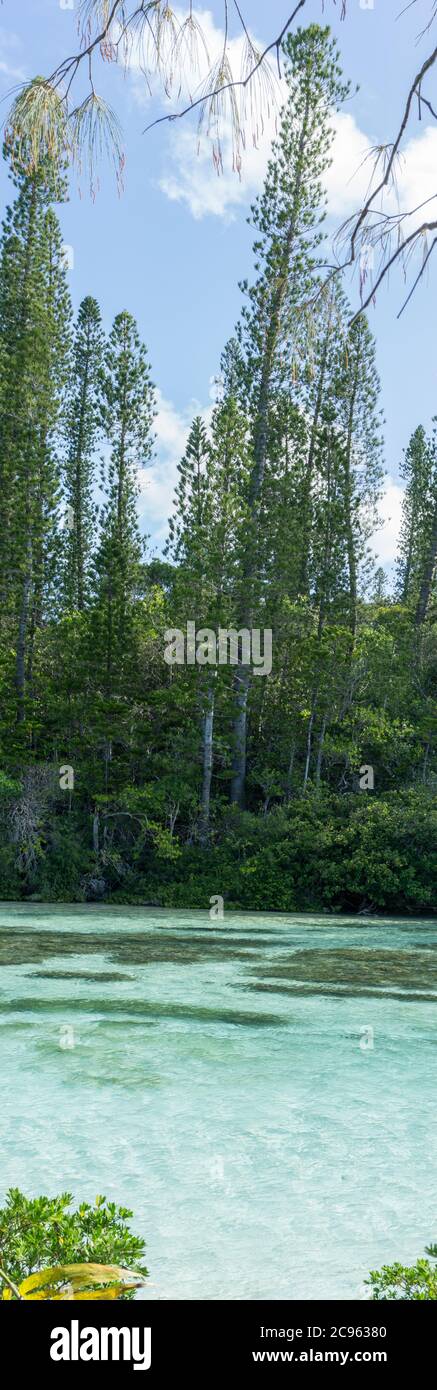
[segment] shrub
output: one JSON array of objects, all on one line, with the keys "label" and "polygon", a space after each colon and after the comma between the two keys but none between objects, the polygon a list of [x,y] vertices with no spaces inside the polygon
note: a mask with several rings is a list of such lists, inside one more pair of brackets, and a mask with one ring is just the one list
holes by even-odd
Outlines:
[{"label": "shrub", "polygon": [[378,1271],[371,1271],[369,1279],[365,1281],[372,1289],[372,1300],[429,1301],[437,1301],[437,1244],[426,1248],[426,1254],[431,1257],[432,1265],[429,1259],[418,1259],[415,1265],[409,1267],[396,1263],[390,1266],[384,1266]]},{"label": "shrub", "polygon": [[83,1203],[76,1209],[70,1210],[73,1199],[69,1192],[53,1198],[43,1196],[28,1198],[18,1189],[9,1189],[5,1205],[0,1211],[0,1266],[16,1286],[27,1277],[47,1267],[94,1263],[105,1265],[116,1265],[133,1268],[146,1276],[147,1270],[143,1262],[145,1242],[132,1233],[127,1223],[132,1215],[131,1211],[108,1201],[104,1196],[97,1196],[94,1205]]}]

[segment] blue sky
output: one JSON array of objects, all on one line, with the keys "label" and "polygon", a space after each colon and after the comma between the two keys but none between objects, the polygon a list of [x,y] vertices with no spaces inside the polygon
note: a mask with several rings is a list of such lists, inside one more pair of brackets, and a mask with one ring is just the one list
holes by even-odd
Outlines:
[{"label": "blue sky", "polygon": [[[106,327],[123,307],[135,314],[150,354],[154,378],[159,387],[158,459],[144,481],[141,504],[144,525],[158,547],[165,530],[177,463],[194,410],[211,406],[211,380],[240,310],[239,279],[251,274],[252,233],[246,221],[250,201],[261,185],[268,153],[269,135],[246,155],[241,182],[232,171],[226,145],[224,176],[217,178],[208,150],[197,155],[196,128],[192,121],[143,133],[144,127],[165,109],[159,93],[149,96],[135,67],[126,75],[107,64],[99,71],[99,89],[120,114],[126,162],[123,194],[119,197],[110,167],[102,167],[101,186],[95,199],[72,177],[70,202],[61,212],[63,235],[75,254],[69,282],[75,308],[87,292],[99,299]],[[357,171],[369,146],[389,141],[397,127],[409,81],[428,51],[426,37],[417,43],[417,34],[430,16],[431,0],[421,0],[401,18],[402,0],[378,0],[364,8],[364,0],[349,0],[347,21],[339,22],[340,0],[325,0],[324,13],[339,41],[345,75],[361,89],[348,104],[337,130],[334,165],[327,181],[332,225],[338,225],[360,200],[365,174]],[[434,349],[437,263],[431,268],[400,321],[395,318],[406,294],[400,272],[394,273],[368,317],[375,335],[385,417],[387,486],[383,509],[386,521],[377,548],[384,564],[392,561],[401,495],[398,472],[403,447],[420,420],[428,428],[437,406],[437,356]],[[65,0],[4,0],[0,16],[0,89],[4,97],[18,81],[36,73],[46,73],[77,46],[77,8]],[[412,128],[400,177],[402,205],[413,206],[432,192],[437,160],[437,126],[424,120]],[[288,0],[246,0],[245,15],[256,38],[267,42],[279,30],[291,6]],[[218,40],[223,11],[222,0],[199,4],[212,48]],[[322,20],[322,0],[307,0],[308,20]],[[4,169],[2,173],[2,207],[10,194]],[[350,286],[351,298],[357,299],[357,284]]]}]

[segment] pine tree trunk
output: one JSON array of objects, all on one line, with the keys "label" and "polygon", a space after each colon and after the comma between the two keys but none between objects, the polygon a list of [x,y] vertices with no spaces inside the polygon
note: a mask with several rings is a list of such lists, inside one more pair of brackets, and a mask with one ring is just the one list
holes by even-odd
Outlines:
[{"label": "pine tree trunk", "polygon": [[84,423],[88,388],[89,368],[89,358],[87,354],[85,364],[79,421],[76,466],[75,493],[76,565],[76,590],[78,611],[84,611],[84,573],[85,569],[84,552],[83,521],[82,502],[83,484],[82,471],[83,453]]},{"label": "pine tree trunk", "polygon": [[215,697],[212,683],[207,692],[206,702],[202,722],[202,762],[203,766],[200,821],[199,826],[199,838],[201,845],[205,847],[209,841],[210,827],[210,801],[213,764],[213,738]]},{"label": "pine tree trunk", "polygon": [[424,756],[422,771],[422,781],[425,786],[427,782],[428,767],[429,761],[429,757],[431,746],[429,740],[426,745]]},{"label": "pine tree trunk", "polygon": [[413,512],[410,528],[409,536],[408,551],[405,566],[405,570],[402,589],[401,599],[402,603],[407,603],[409,595],[411,571],[412,566],[414,537],[415,517]]},{"label": "pine tree trunk", "polygon": [[32,543],[29,537],[27,545],[26,569],[23,578],[16,658],[17,719],[18,724],[24,722],[25,718],[26,672],[26,644],[29,614],[29,610],[32,581]]},{"label": "pine tree trunk", "polygon": [[289,804],[291,797],[292,777],[294,765],[295,753],[295,741],[293,741],[291,748],[285,790],[285,798],[286,804]]},{"label": "pine tree trunk", "polygon": [[236,712],[233,725],[233,773],[231,787],[231,802],[243,808],[245,800],[245,789],[247,754],[247,709],[250,678],[250,669],[241,665],[234,681]]},{"label": "pine tree trunk", "polygon": [[355,543],[352,514],[352,479],[351,475],[352,451],[355,405],[358,387],[360,360],[360,352],[358,347],[355,362],[355,369],[349,414],[345,466],[345,501],[346,523],[346,539],[348,562],[349,578],[350,626],[353,638],[355,638],[357,622],[357,571]]},{"label": "pine tree trunk", "polygon": [[314,695],[307,733],[306,754],[303,784],[303,790],[305,793],[308,784],[312,749],[312,737],[315,717],[317,704],[317,696]]},{"label": "pine tree trunk", "polygon": [[315,777],[316,786],[320,788],[321,779],[321,775],[323,760],[324,745],[327,723],[327,713],[326,711],[323,717],[322,724],[319,736],[316,766]]},{"label": "pine tree trunk", "polygon": [[310,540],[310,523],[311,493],[316,445],[320,415],[323,400],[327,361],[329,339],[331,330],[331,315],[330,313],[324,341],[314,415],[311,429],[310,444],[304,482],[301,513],[302,521],[301,560],[299,583],[299,592],[306,592],[308,588],[308,563]]},{"label": "pine tree trunk", "polygon": [[95,810],[93,818],[93,849],[96,856],[98,857],[100,852],[100,835],[99,837],[100,820],[99,811]]}]

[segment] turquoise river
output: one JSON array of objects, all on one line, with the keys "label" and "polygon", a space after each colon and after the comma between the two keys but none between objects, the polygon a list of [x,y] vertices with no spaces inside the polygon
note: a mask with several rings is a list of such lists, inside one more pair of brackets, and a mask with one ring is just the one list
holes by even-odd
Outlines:
[{"label": "turquoise river", "polygon": [[414,1261],[436,1235],[436,1067],[437,921],[227,913],[221,922],[201,912],[98,906],[57,906],[0,904],[0,1099],[1,1201],[8,1186],[19,1186],[29,1195],[71,1190],[76,1199],[93,1199],[98,1192],[132,1208],[134,1230],[146,1238],[151,1283],[142,1296],[155,1299],[365,1299],[367,1271],[394,1260]]}]

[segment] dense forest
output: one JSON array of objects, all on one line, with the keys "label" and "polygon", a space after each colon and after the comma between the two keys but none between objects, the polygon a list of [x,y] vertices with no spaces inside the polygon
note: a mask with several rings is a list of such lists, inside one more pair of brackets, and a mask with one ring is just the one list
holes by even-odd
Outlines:
[{"label": "dense forest", "polygon": [[[86,296],[73,322],[63,244],[55,207],[67,196],[64,172],[46,158],[37,170],[27,167],[22,147],[5,146],[16,196],[4,219],[0,252],[0,743],[0,896],[4,899],[136,902],[207,907],[213,894],[241,908],[435,911],[437,874],[437,601],[437,438],[418,425],[404,453],[405,502],[395,581],[389,583],[371,552],[384,476],[383,427],[374,341],[364,314],[353,319],[341,278],[328,270],[324,183],[333,138],[331,116],[349,94],[329,31],[315,26],[286,39],[288,93],[262,194],[250,214],[255,233],[252,272],[241,285],[242,315],[223,353],[211,419],[194,418],[179,472],[165,555],[157,558],[139,531],[138,474],[153,459],[155,400],[152,367],[133,316],[121,310],[107,338],[96,298]],[[255,668],[240,638],[236,659],[216,662],[209,635],[221,631],[273,636],[271,670]],[[168,662],[171,633],[197,633],[195,654],[186,640],[184,661]]]}]

